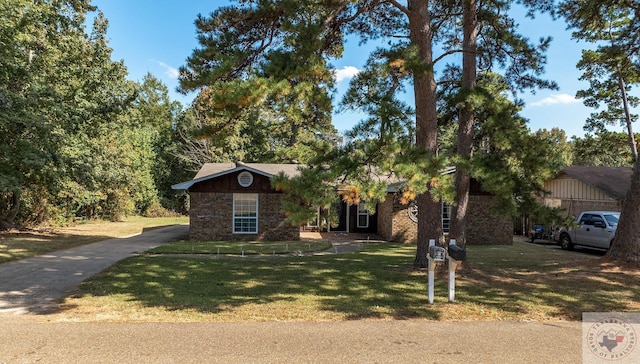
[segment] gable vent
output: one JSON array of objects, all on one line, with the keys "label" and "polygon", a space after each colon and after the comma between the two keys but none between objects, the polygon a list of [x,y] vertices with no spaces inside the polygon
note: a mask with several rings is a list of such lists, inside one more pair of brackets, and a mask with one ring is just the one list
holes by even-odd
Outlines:
[{"label": "gable vent", "polygon": [[238,183],[243,187],[249,187],[253,182],[253,176],[250,172],[246,171],[242,171],[237,177]]}]

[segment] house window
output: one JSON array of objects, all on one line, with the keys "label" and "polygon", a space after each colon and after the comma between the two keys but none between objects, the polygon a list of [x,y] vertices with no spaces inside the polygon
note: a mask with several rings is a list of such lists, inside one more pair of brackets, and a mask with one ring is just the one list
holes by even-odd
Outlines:
[{"label": "house window", "polygon": [[441,213],[442,221],[442,228],[444,233],[448,233],[450,231],[451,213],[451,205],[448,204],[444,202],[442,202],[442,215]]},{"label": "house window", "polygon": [[258,218],[257,214],[258,208],[258,194],[233,194],[233,233],[243,234],[244,233],[249,234],[258,232]]},{"label": "house window", "polygon": [[369,226],[369,216],[370,216],[365,204],[360,202],[357,206],[357,227],[360,228],[368,228]]},{"label": "house window", "polygon": [[316,213],[313,218],[312,218],[307,221],[307,227],[310,228],[319,228],[320,226],[320,210],[319,208],[316,212]]},{"label": "house window", "polygon": [[[451,206],[445,202],[441,202],[441,217],[442,229],[444,233],[448,233],[450,231],[451,217]],[[414,223],[418,223],[418,207],[416,202],[412,201],[407,208],[407,212],[409,217]]]}]

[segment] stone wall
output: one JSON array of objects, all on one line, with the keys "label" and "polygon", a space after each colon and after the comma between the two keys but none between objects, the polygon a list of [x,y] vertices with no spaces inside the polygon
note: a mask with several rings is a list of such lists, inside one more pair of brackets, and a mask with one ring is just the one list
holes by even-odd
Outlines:
[{"label": "stone wall", "polygon": [[469,204],[467,214],[468,221],[467,224],[467,244],[471,244],[478,245],[483,244],[500,245],[510,245],[513,241],[513,221],[511,217],[507,215],[495,213],[492,208],[494,197],[490,195],[471,195],[469,199]]},{"label": "stone wall", "polygon": [[[491,209],[494,197],[489,195],[470,195],[469,202],[467,232],[467,244],[512,244],[513,234],[513,222],[510,216],[506,215],[495,214]],[[388,194],[386,199],[378,205],[378,233],[384,240],[407,243],[417,243],[417,224],[410,219],[407,212],[408,205],[401,204],[394,194]]]},{"label": "stone wall", "polygon": [[198,241],[217,241],[221,240],[236,241],[259,240],[275,241],[300,240],[299,228],[288,223],[285,215],[281,208],[281,194],[275,193],[258,193],[258,234],[233,234],[233,193],[201,192],[190,192],[190,239]]},{"label": "stone wall", "polygon": [[386,240],[391,241],[407,243],[415,243],[417,240],[417,224],[410,219],[407,212],[408,205],[402,205],[397,197],[393,194],[387,194],[385,201],[378,204],[378,234]]},{"label": "stone wall", "polygon": [[377,219],[378,233],[383,239],[387,240],[391,240],[392,234],[393,225],[392,221],[393,209],[393,195],[388,193],[385,201],[379,202],[377,205]]}]

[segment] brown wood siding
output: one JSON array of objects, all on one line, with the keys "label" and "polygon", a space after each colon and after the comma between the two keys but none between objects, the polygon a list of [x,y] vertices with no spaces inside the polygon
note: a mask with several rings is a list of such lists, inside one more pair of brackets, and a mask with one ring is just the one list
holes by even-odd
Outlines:
[{"label": "brown wood siding", "polygon": [[242,171],[231,173],[219,177],[194,184],[189,190],[189,192],[206,192],[229,193],[279,193],[271,188],[271,183],[269,178],[260,174],[252,173],[253,177],[253,183],[247,187],[242,187],[238,182],[237,177]]}]

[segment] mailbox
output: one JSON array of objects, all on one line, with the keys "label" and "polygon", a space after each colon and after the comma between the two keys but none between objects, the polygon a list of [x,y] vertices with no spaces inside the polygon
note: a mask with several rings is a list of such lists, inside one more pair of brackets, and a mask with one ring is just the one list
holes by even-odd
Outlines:
[{"label": "mailbox", "polygon": [[458,261],[462,261],[466,259],[466,250],[454,244],[449,245],[448,253],[450,258],[455,260]]},{"label": "mailbox", "polygon": [[446,252],[444,248],[443,247],[435,246],[430,246],[429,249],[429,255],[433,261],[444,261],[446,257]]}]

